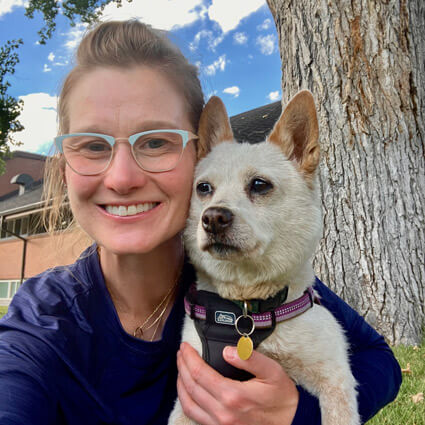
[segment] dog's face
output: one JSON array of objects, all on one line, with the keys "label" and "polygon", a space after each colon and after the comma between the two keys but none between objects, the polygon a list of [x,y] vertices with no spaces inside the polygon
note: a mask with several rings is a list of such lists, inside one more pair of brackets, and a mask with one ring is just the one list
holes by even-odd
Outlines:
[{"label": "dog's face", "polygon": [[289,104],[266,142],[253,145],[245,143],[241,144],[234,141],[224,106],[218,98],[211,98],[202,114],[199,131],[200,141],[199,149],[200,161],[196,168],[190,214],[185,234],[186,245],[191,259],[198,271],[210,277],[212,282],[233,282],[237,279],[240,286],[278,279],[281,275],[289,274],[307,262],[313,253],[321,231],[320,207],[316,191],[315,173],[318,162],[317,121],[312,96],[307,92],[301,92]]}]

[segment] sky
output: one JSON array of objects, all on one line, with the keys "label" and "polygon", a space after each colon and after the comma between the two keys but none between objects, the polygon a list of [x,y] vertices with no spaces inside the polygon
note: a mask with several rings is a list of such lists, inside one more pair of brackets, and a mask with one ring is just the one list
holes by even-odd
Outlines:
[{"label": "sky", "polygon": [[[212,95],[220,96],[224,102],[230,116],[276,101],[281,99],[281,63],[279,54],[277,33],[274,22],[265,0],[134,0],[130,3],[123,0],[123,6],[118,9],[114,3],[106,6],[101,20],[118,20],[136,18],[155,27],[169,31],[169,35],[193,64],[197,65],[206,100]],[[20,119],[25,128],[22,132],[15,133],[14,139],[23,143],[16,149],[45,154],[52,153],[52,141],[57,132],[56,111],[57,99],[63,79],[72,67],[75,48],[87,29],[85,25],[78,22],[74,28],[64,16],[58,16],[56,30],[52,38],[44,45],[39,44],[37,31],[44,26],[41,14],[36,13],[33,20],[24,16],[26,0],[0,0],[0,47],[8,40],[22,38],[25,44],[18,49],[20,61],[13,75],[6,78],[11,85],[8,91],[10,95],[23,100],[24,104]]]}]

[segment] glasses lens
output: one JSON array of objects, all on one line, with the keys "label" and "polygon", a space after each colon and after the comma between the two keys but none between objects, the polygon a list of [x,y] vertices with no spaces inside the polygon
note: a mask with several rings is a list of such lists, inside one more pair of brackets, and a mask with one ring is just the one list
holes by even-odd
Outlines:
[{"label": "glasses lens", "polygon": [[171,170],[176,166],[182,154],[183,148],[183,140],[181,135],[177,133],[165,131],[162,131],[140,136],[133,145],[134,156],[141,167],[146,170],[156,172]]},{"label": "glasses lens", "polygon": [[81,135],[77,136],[70,136],[64,139],[62,143],[65,159],[69,166],[77,173],[85,175],[92,175],[100,173],[108,166],[112,155],[112,148],[107,141],[97,136],[91,135]]}]

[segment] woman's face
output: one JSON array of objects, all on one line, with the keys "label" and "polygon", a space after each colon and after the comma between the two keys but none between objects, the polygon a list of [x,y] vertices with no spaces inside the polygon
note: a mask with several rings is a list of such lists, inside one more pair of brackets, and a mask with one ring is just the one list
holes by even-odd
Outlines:
[{"label": "woman's face", "polygon": [[[130,146],[126,141],[120,141],[114,146],[115,152],[112,162],[106,171],[97,176],[82,176],[77,174],[66,165],[65,174],[71,208],[78,223],[99,245],[116,254],[133,254],[150,252],[175,236],[184,227],[189,205],[196,154],[193,142],[188,143],[176,168],[168,172],[150,173],[142,170],[133,159]],[[194,131],[189,119],[184,99],[171,82],[160,71],[147,67],[140,66],[127,69],[106,68],[93,70],[81,78],[71,92],[68,102],[70,133],[83,132],[95,132],[123,138],[142,131],[164,128]],[[120,216],[106,211],[105,206],[141,206],[149,210],[134,215]]]}]

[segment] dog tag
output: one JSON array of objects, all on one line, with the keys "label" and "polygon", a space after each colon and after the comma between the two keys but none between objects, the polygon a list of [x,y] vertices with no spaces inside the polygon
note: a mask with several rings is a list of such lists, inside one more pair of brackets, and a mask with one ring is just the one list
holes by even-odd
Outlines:
[{"label": "dog tag", "polygon": [[247,335],[242,335],[239,340],[237,346],[237,351],[239,356],[241,360],[248,360],[252,354],[253,350],[253,342],[249,336]]}]

